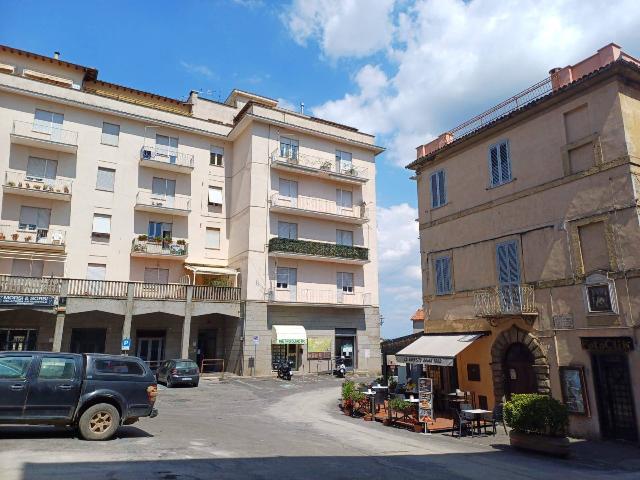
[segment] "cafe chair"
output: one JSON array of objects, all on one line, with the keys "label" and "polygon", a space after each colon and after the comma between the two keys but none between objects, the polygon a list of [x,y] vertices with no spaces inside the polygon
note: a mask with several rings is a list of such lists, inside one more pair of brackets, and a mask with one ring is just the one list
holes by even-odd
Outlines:
[{"label": "cafe chair", "polygon": [[454,436],[454,432],[458,431],[458,438],[461,438],[463,436],[463,432],[470,433],[473,435],[473,430],[472,421],[466,418],[464,414],[454,409],[452,412],[453,423],[452,432],[452,437]]},{"label": "cafe chair", "polygon": [[485,414],[484,419],[484,425],[485,435],[487,432],[487,426],[491,427],[493,431],[493,435],[497,435],[497,424],[501,423],[503,427],[506,435],[507,433],[506,425],[504,421],[503,408],[503,404],[501,403],[495,405],[492,413]]},{"label": "cafe chair", "polygon": [[380,410],[380,406],[384,404],[384,402],[386,399],[386,390],[382,389],[378,389],[375,393],[374,400],[376,408],[376,412]]}]

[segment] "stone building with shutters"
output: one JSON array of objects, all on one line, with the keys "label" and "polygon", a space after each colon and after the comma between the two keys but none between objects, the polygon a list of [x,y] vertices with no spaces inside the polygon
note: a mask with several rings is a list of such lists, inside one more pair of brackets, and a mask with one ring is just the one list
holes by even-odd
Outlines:
[{"label": "stone building with shutters", "polygon": [[637,441],[640,428],[640,210],[640,61],[611,43],[577,64],[551,70],[547,78],[418,148],[416,160],[407,167],[416,172],[426,335],[474,334],[475,340],[456,357],[458,382],[490,407],[515,393],[535,392],[552,395],[566,404],[570,412],[570,433],[576,436]]},{"label": "stone building with shutters", "polygon": [[6,46],[0,48],[0,350],[32,349],[62,351],[136,354],[154,366],[164,359],[190,357],[207,369],[245,374],[269,374],[275,361],[288,359],[299,372],[327,369],[335,355],[346,355],[350,368],[375,373],[380,367],[376,234],[375,156],[384,150],[375,144],[374,137],[353,128],[282,108],[275,99],[234,89],[224,102],[209,100],[192,91],[184,101],[101,80],[96,69]]}]

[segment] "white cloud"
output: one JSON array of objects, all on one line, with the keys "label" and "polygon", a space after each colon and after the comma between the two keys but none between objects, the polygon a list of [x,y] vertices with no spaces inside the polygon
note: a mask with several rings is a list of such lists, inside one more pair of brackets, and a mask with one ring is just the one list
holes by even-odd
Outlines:
[{"label": "white cloud", "polygon": [[277,99],[278,103],[278,107],[284,109],[289,110],[295,112],[299,111],[299,107],[296,107],[293,102],[290,101],[284,98],[279,98]]},{"label": "white cloud", "polygon": [[218,77],[215,72],[205,65],[195,64],[184,61],[180,61],[180,65],[189,73],[193,75],[203,77],[209,79],[214,79]]},{"label": "white cloud", "polygon": [[294,0],[293,4],[289,11],[281,17],[294,39],[300,44],[305,45],[310,38],[321,44],[324,52],[330,58],[338,58],[348,56],[353,56],[357,57],[370,54],[388,45],[391,40],[393,32],[393,25],[390,21],[394,0],[318,0],[311,2],[303,0]]}]

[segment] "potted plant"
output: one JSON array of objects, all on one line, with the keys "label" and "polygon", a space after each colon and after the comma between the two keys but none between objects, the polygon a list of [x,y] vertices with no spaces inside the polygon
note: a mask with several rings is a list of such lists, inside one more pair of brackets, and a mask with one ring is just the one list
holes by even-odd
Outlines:
[{"label": "potted plant", "polygon": [[398,384],[396,379],[394,378],[393,378],[389,380],[388,385],[389,389],[389,393],[396,393],[397,386]]},{"label": "potted plant", "polygon": [[320,169],[326,171],[330,171],[332,167],[332,163],[329,161],[325,161],[320,165]]},{"label": "potted plant", "polygon": [[186,241],[183,239],[178,239],[176,242],[177,245],[185,246],[186,245]]},{"label": "potted plant", "polygon": [[23,184],[22,186],[22,182],[18,182],[18,187],[21,188],[22,188]]},{"label": "potted plant", "polygon": [[5,240],[5,236],[4,233],[0,232],[0,241]]},{"label": "potted plant", "polygon": [[39,190],[43,187],[42,186],[38,184],[35,184],[34,187],[34,189]]},{"label": "potted plant", "polygon": [[141,241],[147,241],[148,237],[146,234],[142,234],[138,236],[138,240]]},{"label": "potted plant", "polygon": [[352,395],[356,388],[354,382],[347,379],[342,385],[342,405],[344,414],[349,416],[353,416],[353,411],[354,403],[352,399]]},{"label": "potted plant", "polygon": [[65,185],[63,188],[63,192],[66,194],[70,193],[69,192],[69,190],[68,186]]},{"label": "potted plant", "polygon": [[30,184],[27,182],[25,182],[25,186],[26,188],[30,188]]},{"label": "potted plant", "polygon": [[15,233],[11,235],[11,237],[13,241],[17,241],[19,236],[18,233]]},{"label": "potted plant", "polygon": [[504,404],[504,420],[513,429],[509,432],[510,444],[514,447],[566,458],[569,454],[569,440],[566,435],[566,431],[568,424],[568,414],[566,406],[550,396],[538,394],[513,394],[511,400]]},{"label": "potted plant", "polygon": [[30,235],[26,235],[28,236],[25,236],[24,240],[27,242],[30,242],[31,241],[33,237]]},{"label": "potted plant", "polygon": [[392,398],[388,404],[391,411],[405,415],[413,408],[411,403],[403,399],[399,398]]},{"label": "potted plant", "polygon": [[11,181],[8,181],[7,184],[7,186],[12,187],[16,186],[15,185],[15,182]]}]

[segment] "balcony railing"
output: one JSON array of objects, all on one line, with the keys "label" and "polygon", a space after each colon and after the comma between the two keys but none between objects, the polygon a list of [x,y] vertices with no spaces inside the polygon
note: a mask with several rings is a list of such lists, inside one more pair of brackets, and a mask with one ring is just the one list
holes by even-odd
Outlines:
[{"label": "balcony railing", "polygon": [[191,210],[190,203],[191,205],[191,198],[184,196],[172,196],[155,194],[149,191],[144,191],[140,190],[136,197],[136,205],[162,209],[170,209],[187,212]]},{"label": "balcony railing", "polygon": [[72,191],[72,181],[70,180],[41,178],[29,175],[24,172],[6,171],[4,186],[12,188],[22,189],[32,195],[46,195],[50,194],[71,195]]},{"label": "balcony railing", "polygon": [[153,161],[175,166],[177,167],[194,168],[194,155],[181,152],[161,147],[153,146],[144,146],[141,148],[140,157],[142,161]]},{"label": "balcony railing", "polygon": [[479,317],[495,317],[517,315],[534,315],[538,313],[535,304],[534,287],[530,285],[502,285],[496,287],[479,290],[474,293],[474,303],[475,315]]},{"label": "balcony railing", "polygon": [[368,219],[368,212],[365,206],[361,205],[355,205],[349,208],[338,205],[335,201],[332,201],[315,197],[302,196],[300,195],[295,198],[274,194],[272,197],[272,205],[277,207],[294,208],[302,210],[324,214],[337,215],[349,217],[355,219],[360,219],[364,220]]},{"label": "balcony railing", "polygon": [[347,259],[364,261],[368,260],[368,248],[312,241],[281,238],[276,237],[269,240],[269,252],[280,252],[314,256],[342,258]]},{"label": "balcony railing", "polygon": [[196,286],[177,284],[156,284],[136,282],[57,278],[21,277],[16,276],[0,275],[0,293],[23,294],[60,295],[71,297],[108,298],[126,299],[129,295],[136,299],[161,300],[186,300],[188,289],[192,289],[192,301],[218,301],[222,302],[237,301],[241,300],[241,289],[236,287]]},{"label": "balcony railing", "polygon": [[147,239],[146,236],[141,237],[137,237],[132,240],[132,247],[131,252],[135,254],[161,255],[182,257],[187,255],[188,249],[187,242],[183,239],[174,239],[170,240],[164,239]]},{"label": "balcony railing", "polygon": [[268,295],[268,300],[272,302],[295,303],[325,304],[338,305],[371,305],[371,294],[361,292],[349,293],[340,291],[336,289],[331,290],[315,289],[272,289]]},{"label": "balcony railing", "polygon": [[73,147],[77,147],[78,143],[78,132],[59,128],[51,124],[39,124],[36,122],[15,121],[13,123],[12,135],[20,137],[27,138],[37,141],[54,143]]},{"label": "balcony railing", "polygon": [[356,168],[351,162],[338,162],[334,159],[328,159],[300,153],[296,151],[281,152],[278,148],[271,153],[271,163],[279,163],[311,170],[320,173],[324,173],[344,176],[362,180],[368,180],[368,173],[366,168]]},{"label": "balcony railing", "polygon": [[65,244],[66,232],[61,230],[39,228],[35,225],[24,225],[20,224],[6,225],[0,225],[0,242],[14,243],[16,247],[30,247],[37,248],[40,246],[55,246],[64,247]]}]

